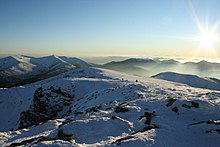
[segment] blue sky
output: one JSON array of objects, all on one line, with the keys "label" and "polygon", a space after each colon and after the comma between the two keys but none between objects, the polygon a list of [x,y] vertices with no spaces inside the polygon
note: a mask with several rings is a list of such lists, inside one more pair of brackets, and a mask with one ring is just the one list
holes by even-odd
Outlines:
[{"label": "blue sky", "polygon": [[[118,55],[141,56],[190,56],[195,53],[200,43],[185,38],[199,35],[200,31],[196,25],[193,16],[193,10],[196,14],[202,23],[208,22],[210,26],[220,20],[220,0],[195,0],[191,1],[187,0],[34,0],[0,0],[0,54],[38,54],[44,55],[51,54],[75,56],[103,56]],[[219,43],[214,45],[216,54],[220,53]],[[202,52],[195,56],[203,56]]]}]

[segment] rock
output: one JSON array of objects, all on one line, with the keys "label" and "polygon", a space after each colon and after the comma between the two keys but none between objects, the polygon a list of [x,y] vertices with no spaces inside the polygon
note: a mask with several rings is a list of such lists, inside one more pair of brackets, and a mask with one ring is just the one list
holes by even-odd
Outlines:
[{"label": "rock", "polygon": [[182,107],[190,109],[188,108],[199,108],[199,104],[195,102],[191,102],[191,105],[183,104]]},{"label": "rock", "polygon": [[165,105],[168,107],[172,106],[173,104],[177,99],[171,98],[167,101],[169,102]]},{"label": "rock", "polygon": [[30,107],[26,112],[22,112],[20,115],[20,122],[19,129],[26,128],[33,125],[37,125],[40,123],[45,122],[49,120],[57,118],[61,118],[62,116],[66,115],[71,112],[70,110],[70,106],[74,97],[67,93],[61,90],[61,88],[59,88],[57,89],[52,86],[51,87],[47,89],[43,89],[42,87],[39,88],[35,91],[34,96],[33,102]]},{"label": "rock", "polygon": [[116,108],[115,106],[115,112],[117,113],[122,112],[126,112],[130,110],[127,108],[125,108],[121,106],[117,106]]}]

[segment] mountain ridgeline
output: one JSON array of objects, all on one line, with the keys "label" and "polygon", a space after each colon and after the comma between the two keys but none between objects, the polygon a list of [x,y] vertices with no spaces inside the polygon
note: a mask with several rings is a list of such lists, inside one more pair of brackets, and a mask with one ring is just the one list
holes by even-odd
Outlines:
[{"label": "mountain ridgeline", "polygon": [[59,74],[63,73],[72,69],[84,67],[88,67],[91,65],[80,59],[72,57],[58,56],[53,56],[55,55],[49,56],[36,58],[36,57],[25,56],[21,55],[17,56],[10,56],[0,59],[0,87],[7,87],[18,86],[31,83],[51,77]]},{"label": "mountain ridgeline", "polygon": [[25,56],[21,55],[19,56],[10,56],[0,59],[0,87],[5,88],[27,84],[52,77],[59,74],[66,72],[72,69],[80,68],[85,67],[96,67],[114,70],[129,74],[141,76],[148,77],[161,73],[170,71],[179,73],[192,74],[197,75],[203,77],[207,77],[211,78],[216,81],[220,78],[219,74],[220,70],[220,63],[214,63],[205,61],[195,62],[190,62],[182,63],[177,61],[173,59],[162,59],[156,58],[152,59],[148,58],[131,58],[120,61],[112,61],[108,63],[102,65],[98,64],[88,63],[78,58],[73,57],[57,56],[35,57]]},{"label": "mountain ridgeline", "polygon": [[142,76],[152,76],[162,72],[167,72],[169,71],[181,73],[192,74],[198,75],[204,77],[211,77],[220,78],[219,71],[220,73],[220,63],[206,62],[208,61],[190,62],[182,63],[177,61],[173,59],[156,59],[158,58],[153,59],[145,58],[147,59],[135,58],[132,58],[121,61],[116,61],[118,62],[113,61],[105,64],[100,67],[104,68],[114,70],[127,73],[130,74]]},{"label": "mountain ridgeline", "polygon": [[[186,74],[182,74],[175,72],[162,72],[151,77],[147,77],[148,74],[160,71],[176,70],[185,68],[189,72],[194,70],[206,73],[206,71],[217,71],[219,64],[203,61],[196,63],[193,62],[181,63],[174,60],[144,59],[139,59],[133,58],[115,62],[115,61],[102,65],[88,63],[80,59],[62,56],[33,57],[25,56],[10,56],[5,58],[0,59],[0,79],[3,87],[15,86],[10,88],[0,88],[0,146],[33,146],[37,147],[46,146],[114,146],[119,145],[128,147],[139,146],[164,147],[164,146],[191,147],[197,146],[204,147],[208,146],[213,147],[219,147],[220,127],[220,80],[214,76],[214,78],[206,78],[198,75]],[[141,73],[144,76],[134,76]],[[113,71],[117,70],[122,72]]]}]

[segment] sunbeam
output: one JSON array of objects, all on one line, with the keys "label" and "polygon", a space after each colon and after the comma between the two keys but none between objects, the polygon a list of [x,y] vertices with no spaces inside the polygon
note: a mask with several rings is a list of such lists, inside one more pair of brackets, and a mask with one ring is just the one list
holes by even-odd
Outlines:
[{"label": "sunbeam", "polygon": [[213,26],[209,27],[209,23],[207,19],[204,25],[200,20],[195,11],[192,4],[191,5],[191,10],[193,18],[197,27],[200,32],[200,34],[196,36],[189,38],[192,40],[199,42],[199,46],[196,52],[196,54],[195,56],[202,53],[206,57],[216,57],[216,54],[214,48],[214,44],[215,44],[220,41],[220,36],[219,38],[218,30],[220,25],[220,21],[217,21]]}]

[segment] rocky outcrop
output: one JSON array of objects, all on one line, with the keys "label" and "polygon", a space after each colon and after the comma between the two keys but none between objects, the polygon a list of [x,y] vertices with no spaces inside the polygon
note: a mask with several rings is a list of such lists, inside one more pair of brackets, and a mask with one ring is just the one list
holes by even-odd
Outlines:
[{"label": "rocky outcrop", "polygon": [[30,109],[25,112],[22,112],[20,115],[20,122],[19,129],[24,128],[26,128],[33,125],[37,125],[42,122],[45,122],[52,119],[61,118],[65,115],[70,114],[70,105],[75,96],[71,95],[64,91],[63,92],[59,86],[59,88],[55,88],[52,86],[48,89],[44,89],[41,87],[36,90],[34,94],[34,97],[32,105],[31,104]]}]

